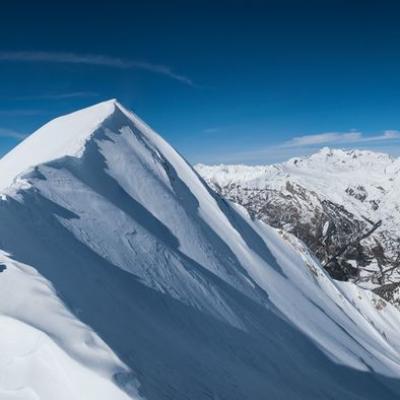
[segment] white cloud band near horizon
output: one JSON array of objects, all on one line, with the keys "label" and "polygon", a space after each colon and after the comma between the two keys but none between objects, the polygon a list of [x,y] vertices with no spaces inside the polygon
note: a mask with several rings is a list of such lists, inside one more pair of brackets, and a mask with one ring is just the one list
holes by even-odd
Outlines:
[{"label": "white cloud band near horizon", "polygon": [[330,144],[344,144],[359,143],[400,139],[400,131],[396,130],[385,130],[382,134],[371,136],[367,136],[359,131],[352,130],[348,132],[328,132],[317,134],[307,135],[295,137],[277,146],[284,148],[287,147],[295,147],[314,146]]},{"label": "white cloud band near horizon", "polygon": [[165,76],[190,86],[195,86],[192,80],[186,76],[175,73],[170,66],[155,64],[145,61],[130,60],[121,58],[103,55],[89,54],[81,54],[65,52],[36,52],[28,51],[6,52],[0,52],[0,62],[40,62],[66,64],[78,64],[100,66],[121,69],[139,69]]}]

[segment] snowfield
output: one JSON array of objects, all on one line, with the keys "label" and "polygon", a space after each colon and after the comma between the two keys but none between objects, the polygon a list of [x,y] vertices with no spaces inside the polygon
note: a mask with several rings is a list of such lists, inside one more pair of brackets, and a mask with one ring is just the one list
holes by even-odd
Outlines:
[{"label": "snowfield", "polygon": [[350,283],[332,281],[302,243],[289,234],[251,219],[244,208],[224,200],[210,189],[187,162],[167,143],[131,112],[113,99],[52,121],[33,134],[0,161],[0,399],[85,399],[212,400],[305,399],[395,399],[400,395],[400,315],[394,307],[373,294]]},{"label": "snowfield", "polygon": [[[400,307],[400,298],[398,290],[400,279],[399,269],[400,235],[399,227],[400,221],[400,159],[385,154],[371,151],[347,150],[324,148],[309,157],[294,158],[284,163],[266,166],[222,165],[210,166],[197,164],[196,169],[209,185],[224,196],[245,206],[255,217],[292,233],[307,243],[321,261],[326,262],[342,248],[355,240],[359,245],[349,249],[341,258],[339,265],[330,264],[332,276],[342,280],[350,280],[365,288],[374,289],[386,289],[386,298]],[[372,234],[361,241],[356,240],[379,223],[381,223]]]},{"label": "snowfield", "polygon": [[0,298],[1,308],[0,321],[0,375],[1,379],[0,394],[1,399],[75,399],[85,398],[110,399],[129,399],[130,397],[106,378],[113,374],[129,375],[129,370],[123,364],[89,327],[83,324],[68,311],[57,296],[50,284],[31,267],[11,260],[7,254],[0,253],[0,262],[6,269],[2,272]]}]

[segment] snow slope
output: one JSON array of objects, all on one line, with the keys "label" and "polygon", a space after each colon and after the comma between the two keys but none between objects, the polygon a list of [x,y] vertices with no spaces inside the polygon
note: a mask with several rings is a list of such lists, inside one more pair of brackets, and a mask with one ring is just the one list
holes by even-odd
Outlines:
[{"label": "snow slope", "polygon": [[247,207],[254,216],[293,233],[307,243],[322,261],[326,261],[344,245],[371,229],[375,223],[382,221],[381,226],[370,236],[361,242],[359,249],[352,249],[342,258],[357,269],[349,273],[336,273],[341,279],[348,278],[367,288],[375,288],[389,284],[400,282],[399,268],[392,268],[397,265],[400,246],[399,226],[400,222],[400,159],[393,158],[386,154],[359,150],[345,151],[325,148],[310,157],[292,159],[285,163],[268,166],[213,166],[197,165],[197,170],[211,186],[225,196]]},{"label": "snow slope", "polygon": [[83,149],[84,145],[88,138],[88,132],[94,132],[99,125],[104,119],[104,115],[111,114],[113,107],[113,102],[105,102],[89,109],[84,118],[77,118],[75,113],[53,120],[45,125],[25,140],[11,152],[7,154],[1,159],[0,191],[9,186],[18,175],[25,172],[32,167],[65,156],[78,156]]},{"label": "snow slope", "polygon": [[[249,188],[253,187],[262,188],[282,187],[287,180],[294,182],[327,197],[334,202],[345,205],[350,212],[359,217],[366,216],[372,219],[388,219],[386,208],[382,207],[376,208],[375,203],[379,204],[385,201],[385,207],[394,200],[392,191],[396,189],[400,170],[400,159],[394,158],[384,153],[379,153],[371,151],[330,149],[326,147],[309,157],[295,158],[281,164],[261,166],[229,165],[211,166],[201,165],[195,166],[207,180],[209,179],[222,187],[233,183],[244,185]],[[367,195],[362,202],[357,194],[345,192],[352,187],[356,193]],[[365,189],[356,189],[362,185]],[[391,224],[390,228],[395,228]]]},{"label": "snow slope", "polygon": [[91,329],[83,324],[66,309],[50,284],[32,268],[12,260],[7,254],[0,252],[0,263],[5,270],[1,273],[0,313],[0,399],[57,399],[64,400],[84,398],[91,399],[130,399],[128,395],[110,381],[109,377],[129,375],[129,370],[98,337]]},{"label": "snow slope", "polygon": [[[380,203],[385,202],[385,206],[393,199],[392,192],[396,188],[400,170],[400,160],[383,153],[355,150],[348,151],[336,149],[324,148],[309,157],[301,158],[293,158],[285,163],[268,166],[223,165],[219,166],[208,166],[202,165],[196,166],[205,178],[209,179],[222,187],[234,183],[252,187],[263,188],[282,187],[288,179],[320,194],[325,194],[330,200],[339,204],[344,204],[349,211],[360,218],[366,216],[372,219],[388,219],[385,207],[376,207],[374,203]],[[362,202],[355,193],[348,193],[348,188],[353,188],[356,193],[367,195]],[[365,189],[356,189],[362,185]],[[391,224],[390,228],[395,228]]]},{"label": "snow slope", "polygon": [[399,314],[391,305],[350,283],[341,284],[331,280],[303,245],[292,236],[251,219],[243,208],[222,199],[208,188],[189,164],[141,120],[115,101],[109,101],[58,119],[36,132],[0,161],[1,186],[0,217],[0,316],[0,398],[45,399],[106,399],[144,398],[149,400],[182,399],[394,399],[400,394]]}]

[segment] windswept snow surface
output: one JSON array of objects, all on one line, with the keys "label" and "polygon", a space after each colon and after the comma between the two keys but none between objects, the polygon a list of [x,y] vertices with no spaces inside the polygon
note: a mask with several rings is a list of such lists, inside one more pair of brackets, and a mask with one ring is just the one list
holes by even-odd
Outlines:
[{"label": "windswept snow surface", "polygon": [[7,187],[22,173],[35,166],[66,156],[78,156],[83,151],[85,142],[96,129],[104,120],[104,116],[113,112],[113,101],[99,104],[86,110],[83,117],[82,112],[75,113],[52,120],[26,139],[12,151],[4,156],[1,160],[0,191]]},{"label": "windswept snow surface", "polygon": [[208,188],[190,165],[142,121],[115,101],[110,101],[55,120],[35,133],[0,161],[1,188],[0,223],[0,399],[111,399],[142,398],[150,400],[217,399],[235,400],[282,399],[396,399],[400,394],[400,317],[398,311],[374,295],[349,283],[340,284],[331,280],[303,245],[291,235],[273,229],[261,222],[251,220],[243,208],[223,200]]},{"label": "windswept snow surface", "polygon": [[112,382],[112,377],[130,376],[130,371],[99,338],[92,330],[81,322],[67,310],[55,293],[51,285],[31,267],[11,260],[8,255],[0,252],[0,262],[5,268],[1,275],[0,298],[0,399],[58,399],[62,400],[77,399],[127,399],[131,398]]}]

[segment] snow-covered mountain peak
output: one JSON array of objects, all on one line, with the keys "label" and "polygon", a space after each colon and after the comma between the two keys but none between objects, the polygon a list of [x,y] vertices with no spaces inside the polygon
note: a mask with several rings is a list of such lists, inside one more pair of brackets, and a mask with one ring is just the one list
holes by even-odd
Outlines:
[{"label": "snow-covered mountain peak", "polygon": [[324,147],[319,151],[307,157],[293,158],[282,164],[287,167],[295,167],[298,169],[310,168],[320,170],[325,168],[339,172],[343,172],[349,170],[353,170],[357,168],[367,168],[384,167],[389,166],[396,162],[396,159],[387,154],[366,150],[356,150],[332,149],[328,147]]},{"label": "snow-covered mountain peak", "polygon": [[[18,186],[0,201],[0,398],[116,400],[136,399],[157,400],[168,398],[254,400],[268,396],[275,399],[366,398],[393,399],[393,379],[400,377],[399,316],[396,309],[376,296],[349,283],[345,285],[332,281],[304,246],[292,236],[252,219],[243,208],[224,200],[210,189],[187,162],[151,128],[117,102],[110,101],[51,122],[20,145],[0,162],[1,177],[10,166],[25,185]],[[287,176],[282,166],[259,167],[256,174]]]},{"label": "snow-covered mountain peak", "polygon": [[202,164],[196,165],[196,169],[208,180],[220,186],[224,186],[232,184],[244,184],[248,187],[265,187],[273,178],[285,182],[289,177],[300,181],[308,180],[319,186],[325,186],[326,177],[336,176],[345,181],[347,186],[356,182],[363,184],[372,180],[375,185],[382,181],[383,186],[387,180],[395,180],[400,169],[400,159],[394,158],[387,154],[365,150],[347,150],[324,147],[319,151],[307,157],[296,157],[280,164],[251,166],[245,165],[222,165],[209,166]]},{"label": "snow-covered mountain peak", "polygon": [[114,113],[116,109],[121,107],[115,99],[112,99],[55,119],[46,124],[28,137],[0,160],[0,191],[8,187],[17,176],[35,166],[67,156],[78,156],[82,151],[86,142],[101,124]]}]

